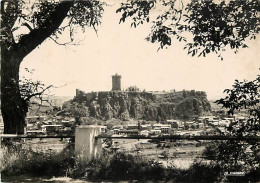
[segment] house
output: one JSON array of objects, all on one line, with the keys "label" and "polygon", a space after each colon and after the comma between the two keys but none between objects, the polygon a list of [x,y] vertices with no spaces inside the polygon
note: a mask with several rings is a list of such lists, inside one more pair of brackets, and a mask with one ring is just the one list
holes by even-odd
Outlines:
[{"label": "house", "polygon": [[30,123],[42,122],[45,121],[47,117],[45,116],[30,116],[26,117],[27,122]]},{"label": "house", "polygon": [[106,133],[107,131],[107,126],[101,126],[101,133]]},{"label": "house", "polygon": [[147,136],[149,135],[149,131],[147,130],[142,130],[140,133],[140,135]]},{"label": "house", "polygon": [[161,130],[159,129],[152,129],[154,130],[150,130],[149,135],[153,136],[154,135],[160,135],[161,134]]},{"label": "house", "polygon": [[153,127],[154,130],[159,130],[162,132],[160,133],[167,134],[168,134],[170,129],[171,129],[171,125],[156,123],[158,124],[154,124]]},{"label": "house", "polygon": [[169,125],[171,125],[171,128],[177,128],[181,126],[182,124],[182,122],[181,121],[173,120],[166,120],[166,123]]},{"label": "house", "polygon": [[218,125],[222,127],[226,127],[229,126],[230,122],[229,120],[220,120]]},{"label": "house", "polygon": [[46,135],[46,132],[42,130],[29,130],[25,132],[27,133],[25,134],[30,135]]},{"label": "house", "polygon": [[165,134],[169,134],[169,131],[171,127],[170,125],[162,125],[161,128],[161,133]]},{"label": "house", "polygon": [[141,130],[150,130],[152,128],[151,125],[152,124],[147,124],[145,125],[141,125]]},{"label": "house", "polygon": [[139,134],[139,130],[137,129],[133,129],[135,130],[121,130],[117,133],[121,134],[132,135],[138,135]]},{"label": "house", "polygon": [[138,124],[128,124],[127,126],[127,130],[134,130],[139,128]]},{"label": "house", "polygon": [[205,127],[205,124],[203,123],[196,123],[198,124],[198,128],[201,129]]},{"label": "house", "polygon": [[66,120],[62,120],[60,124],[66,127],[70,127],[75,123],[72,121]]},{"label": "house", "polygon": [[51,134],[61,132],[64,128],[64,126],[62,125],[42,125],[42,131],[43,131],[48,134]]}]

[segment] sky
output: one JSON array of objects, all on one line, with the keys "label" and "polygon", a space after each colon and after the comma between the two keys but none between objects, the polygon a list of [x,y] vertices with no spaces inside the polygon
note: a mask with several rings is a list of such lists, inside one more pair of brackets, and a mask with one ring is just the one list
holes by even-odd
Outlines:
[{"label": "sky", "polygon": [[[157,51],[159,45],[148,42],[144,39],[149,33],[151,24],[146,24],[136,28],[131,28],[129,21],[123,24],[119,24],[120,15],[115,13],[116,8],[118,7],[118,3],[111,3],[111,6],[105,7],[105,11],[102,19],[102,23],[98,28],[98,34],[92,28],[77,36],[77,40],[82,40],[80,45],[74,46],[62,46],[58,45],[51,40],[47,40],[27,56],[22,63],[20,77],[24,76],[31,77],[35,80],[40,80],[47,85],[53,85],[52,94],[59,96],[75,96],[76,87],[86,92],[97,91],[110,91],[112,88],[112,80],[111,76],[116,73],[121,74],[122,89],[135,85],[141,89],[146,91],[181,90],[185,89],[189,91],[193,89],[206,92],[209,99],[217,99],[223,96],[223,90],[227,88],[232,88],[235,79],[242,80],[254,80],[259,73],[260,63],[260,36],[255,40],[247,41],[249,49],[240,49],[237,54],[229,50],[223,53],[224,60],[222,61],[214,54],[210,54],[205,57],[191,57],[183,48],[185,43],[174,42],[172,46],[162,50]],[[25,75],[24,68],[34,69],[34,74],[31,76]]]}]

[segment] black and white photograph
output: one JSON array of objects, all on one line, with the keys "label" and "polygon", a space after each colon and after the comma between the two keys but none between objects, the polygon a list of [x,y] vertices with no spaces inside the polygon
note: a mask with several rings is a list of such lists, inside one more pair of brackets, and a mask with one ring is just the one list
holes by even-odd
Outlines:
[{"label": "black and white photograph", "polygon": [[40,182],[55,183],[118,182],[153,182],[196,183],[241,182],[245,183],[260,182],[260,0],[0,0],[1,5],[0,22],[0,107],[0,183]]}]

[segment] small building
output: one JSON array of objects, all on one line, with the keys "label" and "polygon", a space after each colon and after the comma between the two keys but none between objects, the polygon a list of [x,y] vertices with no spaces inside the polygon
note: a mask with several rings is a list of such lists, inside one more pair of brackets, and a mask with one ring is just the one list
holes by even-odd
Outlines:
[{"label": "small building", "polygon": [[62,125],[42,125],[42,131],[46,132],[48,134],[56,133],[61,132],[64,128],[64,126]]},{"label": "small building", "polygon": [[224,120],[227,120],[231,122],[231,123],[235,121],[234,118],[224,118]]},{"label": "small building", "polygon": [[26,117],[27,122],[30,123],[42,122],[45,121],[47,117],[45,116],[30,116]]},{"label": "small building", "polygon": [[198,124],[198,128],[201,129],[205,127],[204,123],[196,123]]},{"label": "small building", "polygon": [[161,133],[165,134],[169,134],[169,129],[170,131],[171,127],[170,125],[162,125],[161,128]]},{"label": "small building", "polygon": [[106,133],[107,131],[107,126],[101,126],[101,133]]},{"label": "small building", "polygon": [[230,122],[229,120],[220,120],[218,125],[222,127],[226,127],[229,126]]},{"label": "small building", "polygon": [[153,125],[153,129],[155,130],[159,130],[162,132],[160,133],[167,134],[168,134],[170,129],[171,129],[171,125],[157,123]]},{"label": "small building", "polygon": [[139,134],[139,130],[135,129],[133,130],[121,130],[117,133],[120,134],[133,135],[138,135]]},{"label": "small building", "polygon": [[113,134],[119,134],[119,132],[120,130],[116,128],[114,129],[113,130]]},{"label": "small building", "polygon": [[171,128],[177,128],[181,126],[182,124],[182,122],[181,121],[173,120],[166,120],[166,123],[169,125],[171,125]]},{"label": "small building", "polygon": [[153,124],[153,129],[157,129],[155,128],[159,129],[158,128],[160,129],[163,124],[157,123],[155,124]]},{"label": "small building", "polygon": [[60,124],[61,125],[66,126],[64,127],[69,127],[74,126],[72,125],[76,122],[75,121],[67,120],[62,120]]},{"label": "small building", "polygon": [[127,126],[127,130],[133,130],[138,129],[138,124],[128,124]]},{"label": "small building", "polygon": [[159,129],[152,129],[154,130],[150,130],[149,135],[153,136],[154,135],[160,135],[161,134],[161,130]]},{"label": "small building", "polygon": [[147,130],[142,130],[140,133],[140,135],[148,136],[149,135],[149,131]]},{"label": "small building", "polygon": [[30,135],[46,135],[46,132],[42,130],[29,130],[25,132],[27,133],[25,134]]}]

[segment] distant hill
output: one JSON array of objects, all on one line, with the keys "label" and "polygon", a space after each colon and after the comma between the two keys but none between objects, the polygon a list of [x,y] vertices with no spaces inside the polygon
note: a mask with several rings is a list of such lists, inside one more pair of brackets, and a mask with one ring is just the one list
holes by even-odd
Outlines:
[{"label": "distant hill", "polygon": [[[72,99],[74,97],[68,96],[53,96],[49,95],[51,96],[47,96],[42,99],[46,100],[47,101],[43,101],[42,105],[47,106],[63,107],[62,106],[65,101],[68,101]],[[32,102],[36,103],[41,104],[41,101],[38,99],[37,98],[33,98],[32,100],[31,98],[31,102]]]},{"label": "distant hill", "polygon": [[209,103],[210,101],[212,111],[215,111],[224,110],[221,105],[220,105],[214,102],[217,100],[210,100]]},{"label": "distant hill", "polygon": [[29,115],[34,115],[43,114],[49,111],[51,111],[56,107],[61,108],[64,102],[71,100],[74,97],[68,96],[49,96],[44,98],[45,100],[49,100],[47,101],[49,102],[45,101],[41,103],[40,100],[35,98],[31,99],[31,103],[35,103],[33,104],[31,104],[28,114]]},{"label": "distant hill", "polygon": [[78,89],[77,94],[71,102],[84,103],[88,108],[89,116],[97,118],[106,120],[114,118],[119,119],[126,120],[130,118],[138,119],[153,120],[161,120],[177,118],[187,119],[191,117],[198,116],[202,115],[211,111],[211,106],[208,100],[205,92],[192,90],[190,91],[168,92],[131,92],[115,91],[99,92],[85,93],[79,90]]}]

